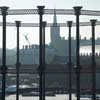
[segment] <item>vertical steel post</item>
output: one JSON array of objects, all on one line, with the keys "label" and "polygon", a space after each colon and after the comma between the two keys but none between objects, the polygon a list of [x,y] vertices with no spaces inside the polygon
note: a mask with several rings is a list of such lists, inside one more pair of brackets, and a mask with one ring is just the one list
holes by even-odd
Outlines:
[{"label": "vertical steel post", "polygon": [[71,92],[72,88],[72,80],[71,82],[72,78],[71,73],[72,69],[72,65],[71,56],[71,33],[72,21],[68,21],[67,24],[67,25],[69,29],[69,100],[72,100]]},{"label": "vertical steel post", "polygon": [[42,22],[43,28],[43,34],[42,35],[43,41],[42,46],[43,44],[43,100],[45,100],[45,32],[46,22]]},{"label": "vertical steel post", "polygon": [[8,11],[8,7],[4,6],[2,7],[0,7],[2,16],[3,16],[3,34],[2,47],[3,45],[2,50],[2,68],[1,66],[2,74],[2,100],[5,100],[5,95],[6,81],[6,75],[7,71],[6,60],[6,15],[8,14],[7,9]]},{"label": "vertical steel post", "polygon": [[95,54],[95,30],[96,20],[94,19],[92,20],[90,20],[92,29],[92,100],[96,100],[96,67]]},{"label": "vertical steel post", "polygon": [[19,54],[19,28],[21,25],[20,21],[15,21],[17,29],[17,50],[16,57],[17,55],[16,64],[16,100],[19,100],[19,69],[20,65]]},{"label": "vertical steel post", "polygon": [[40,41],[39,50],[39,78],[40,76],[39,81],[39,86],[40,84],[39,89],[39,100],[43,100],[43,86],[42,88],[43,84],[43,79],[42,81],[43,73],[43,55],[42,42],[43,42],[42,35],[42,27],[43,29],[42,24],[42,19],[44,12],[44,6],[38,6],[38,12],[40,19],[39,17],[40,21],[40,24],[39,29],[40,27],[39,31],[40,35],[39,43]]},{"label": "vertical steel post", "polygon": [[76,82],[77,90],[77,100],[80,100],[80,55],[79,57],[80,49],[80,43],[79,39],[80,41],[79,35],[80,37],[79,30],[80,30],[79,23],[79,17],[81,13],[82,12],[80,12],[82,7],[78,6],[74,7],[73,7],[75,12],[76,18],[76,64],[77,68],[76,69],[76,75],[77,81],[76,79],[77,83]]}]

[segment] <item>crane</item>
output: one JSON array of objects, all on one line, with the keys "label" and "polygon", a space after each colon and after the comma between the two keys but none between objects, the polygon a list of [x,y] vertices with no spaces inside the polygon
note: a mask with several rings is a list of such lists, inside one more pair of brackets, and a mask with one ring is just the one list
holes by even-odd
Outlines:
[{"label": "crane", "polygon": [[29,34],[25,34],[27,35],[24,35],[25,39],[28,43],[30,46],[30,42],[27,36]]}]

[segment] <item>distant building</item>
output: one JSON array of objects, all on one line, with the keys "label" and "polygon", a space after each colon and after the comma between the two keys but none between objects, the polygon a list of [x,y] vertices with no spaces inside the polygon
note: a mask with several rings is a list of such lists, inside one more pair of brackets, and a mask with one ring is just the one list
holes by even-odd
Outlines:
[{"label": "distant building", "polygon": [[[69,53],[68,44],[68,40],[66,40],[66,39],[61,37],[60,34],[60,27],[57,23],[57,18],[55,10],[54,9],[54,14],[53,23],[50,29],[50,34],[51,32],[50,36],[51,34],[51,41],[50,45],[54,48],[55,48],[57,53],[54,58],[55,60],[55,58],[62,59],[61,61],[65,62],[66,64],[67,62],[66,63],[67,59],[67,56],[70,56],[68,55]],[[76,43],[74,39],[72,39],[72,55],[75,56],[75,49],[76,47],[75,48],[76,44],[75,46]]]},{"label": "distant building", "polygon": [[[69,50],[68,46],[69,44],[67,43],[69,43],[68,39],[62,38],[60,35],[60,27],[57,22],[57,19],[56,12],[54,9],[53,23],[51,27],[50,28],[50,34],[51,42],[48,46],[47,44],[45,49],[46,49],[45,55],[46,55],[45,59],[46,57],[46,63],[51,63],[55,64],[62,63],[68,63]],[[24,48],[20,50],[20,59],[22,64],[39,64],[39,45],[33,45],[29,46],[27,45],[22,47]],[[72,51],[71,51],[73,59],[73,63],[75,62],[76,48],[76,40],[72,37],[71,45]],[[86,37],[83,39],[82,40],[80,35],[80,46],[84,46],[91,45],[92,43],[91,39],[89,40],[88,41]],[[95,45],[100,45],[100,39],[98,38],[95,43],[97,44]]]},{"label": "distant building", "polygon": [[[39,64],[39,45],[31,45],[33,46],[28,46],[22,47],[24,48],[20,50],[20,60],[22,64]],[[50,46],[46,45],[45,48],[45,53],[46,57],[45,55],[46,63],[48,63],[52,62],[52,60],[54,57],[56,53],[56,50],[54,49]]]},{"label": "distant building", "polygon": [[51,44],[55,43],[56,41],[61,40],[60,33],[60,27],[57,23],[57,19],[56,12],[54,9],[54,16],[53,23],[50,29],[51,40]]}]

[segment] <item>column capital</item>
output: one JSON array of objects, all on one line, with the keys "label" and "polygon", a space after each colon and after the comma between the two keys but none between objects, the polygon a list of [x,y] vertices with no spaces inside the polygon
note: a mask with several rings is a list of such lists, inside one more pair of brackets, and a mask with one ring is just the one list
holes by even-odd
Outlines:
[{"label": "column capital", "polygon": [[0,7],[2,16],[3,15],[7,15],[8,14],[7,10],[8,12],[9,7],[5,6],[1,6],[3,7]]},{"label": "column capital", "polygon": [[75,15],[81,15],[81,12],[80,12],[82,8],[82,6],[77,6],[73,7],[74,9]]},{"label": "column capital", "polygon": [[67,25],[68,27],[72,27],[72,21],[67,21]]},{"label": "column capital", "polygon": [[42,23],[44,28],[45,26],[46,28],[46,23],[47,25],[46,21],[43,21]]},{"label": "column capital", "polygon": [[21,21],[15,21],[16,25],[16,27],[20,27],[21,25]]},{"label": "column capital", "polygon": [[91,19],[90,21],[92,26],[95,26],[97,21],[96,19]]},{"label": "column capital", "polygon": [[44,14],[44,10],[45,6],[37,6],[38,10],[38,14],[43,15]]}]

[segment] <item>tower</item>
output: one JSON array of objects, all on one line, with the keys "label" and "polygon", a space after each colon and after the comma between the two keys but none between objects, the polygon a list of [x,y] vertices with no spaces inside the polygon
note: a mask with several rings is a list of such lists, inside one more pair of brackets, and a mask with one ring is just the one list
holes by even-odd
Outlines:
[{"label": "tower", "polygon": [[51,34],[51,44],[56,43],[54,42],[58,42],[56,41],[61,39],[60,36],[60,27],[57,23],[57,21],[56,10],[54,8],[54,12],[53,23],[50,30]]}]

